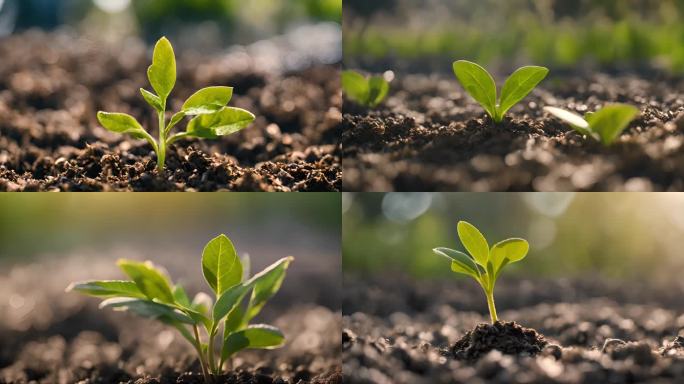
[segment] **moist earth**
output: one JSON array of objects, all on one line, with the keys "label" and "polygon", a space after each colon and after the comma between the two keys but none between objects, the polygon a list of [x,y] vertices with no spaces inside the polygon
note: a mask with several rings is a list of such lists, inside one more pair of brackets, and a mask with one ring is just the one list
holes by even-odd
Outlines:
[{"label": "moist earth", "polygon": [[[337,65],[312,62],[300,69],[274,69],[264,58],[239,49],[212,56],[192,54],[178,55],[178,79],[169,102],[169,109],[179,110],[184,100],[196,90],[208,85],[225,85],[234,87],[234,95],[229,105],[244,108],[258,116],[251,126],[235,134],[214,140],[190,139],[179,140],[167,150],[166,170],[160,175],[156,170],[156,155],[145,141],[105,131],[96,121],[96,111],[101,110],[133,114],[154,137],[157,129],[153,111],[146,105],[139,92],[140,86],[149,89],[145,72],[149,63],[149,47],[133,40],[121,51],[63,31],[51,33],[31,31],[0,39],[0,132],[0,191],[179,191],[190,190],[205,191],[226,190],[249,191],[336,191],[342,188],[338,132],[341,118],[341,101]],[[277,46],[282,40],[275,39],[272,45]]]},{"label": "moist earth", "polygon": [[[664,287],[646,286],[637,282],[626,283],[598,279],[526,280],[509,279],[497,283],[496,297],[500,322],[491,326],[484,295],[475,284],[465,280],[420,281],[398,276],[365,278],[345,275],[343,305],[343,374],[345,383],[568,383],[674,383],[684,381],[684,302],[681,297],[682,286],[677,283]],[[517,335],[512,339],[496,340],[502,333]]]},{"label": "moist earth", "polygon": [[[564,73],[552,75],[520,103],[511,109],[502,123],[494,124],[477,103],[464,93],[453,75],[401,75],[391,83],[390,95],[382,105],[371,111],[345,99],[342,124],[343,190],[352,191],[663,191],[684,189],[684,78],[651,71],[643,73],[621,72]],[[612,102],[627,103],[637,106],[641,112],[612,146],[607,147],[574,131],[566,124],[544,113],[543,106],[560,107],[582,115]]]}]

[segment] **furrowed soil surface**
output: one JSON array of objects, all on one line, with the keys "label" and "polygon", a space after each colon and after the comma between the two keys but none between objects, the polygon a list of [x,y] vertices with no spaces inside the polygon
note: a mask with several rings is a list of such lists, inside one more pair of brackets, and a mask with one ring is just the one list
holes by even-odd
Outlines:
[{"label": "furrowed soil surface", "polygon": [[599,283],[600,279],[579,281],[567,280],[552,281],[506,280],[497,284],[496,297],[500,320],[518,323],[499,323],[495,326],[490,325],[484,294],[477,285],[463,279],[440,282],[414,281],[402,278],[366,280],[345,276],[343,306],[343,371],[345,383],[366,384],[411,383],[415,384],[442,383],[676,383],[684,382],[684,302],[681,297],[682,286],[667,289],[645,288],[636,284]]},{"label": "furrowed soil surface", "polygon": [[[390,95],[383,105],[370,111],[345,100],[342,128],[343,189],[351,191],[576,191],[684,191],[684,79],[653,73],[643,76],[628,73],[572,75],[552,73],[536,90],[511,110],[502,124],[495,126],[479,105],[464,92],[453,75],[400,75],[391,85]],[[607,148],[592,140],[583,138],[567,125],[543,112],[543,106],[556,106],[583,114],[611,102],[630,103],[642,111],[614,144]]]},{"label": "furrowed soil surface", "polygon": [[[120,248],[99,260],[80,253],[67,257],[50,258],[26,264],[0,268],[0,383],[42,383],[46,384],[89,383],[172,383],[203,384],[200,368],[193,349],[176,330],[149,319],[143,319],[127,313],[97,309],[99,300],[63,291],[69,282],[95,278],[108,279],[122,279],[113,262],[120,256],[140,257],[140,253]],[[311,255],[299,255],[291,267],[281,289],[252,323],[274,324],[286,335],[286,346],[273,350],[246,350],[239,353],[229,363],[229,373],[215,382],[251,384],[341,383],[340,352],[341,344],[340,279],[325,273],[323,264],[315,265],[304,260],[334,259],[323,252],[311,252]],[[181,280],[191,294],[209,289],[201,279],[200,264],[189,266],[184,251],[168,247],[160,251],[163,259],[153,261],[167,267],[175,281]],[[258,271],[266,265],[261,259]]]},{"label": "furrowed soil surface", "polygon": [[[0,184],[0,191],[98,191],[121,190],[150,191],[219,190],[260,191],[335,191],[341,189],[341,172],[338,139],[341,103],[337,66],[325,64],[303,54],[296,59],[309,63],[296,70],[277,65],[284,57],[284,37],[255,48],[235,48],[216,56],[181,55],[177,49],[178,78],[169,103],[169,109],[178,110],[186,98],[199,88],[211,85],[234,86],[234,97],[228,105],[247,109],[257,116],[256,121],[242,132],[214,140],[189,139],[177,141],[167,152],[166,169],[163,175],[156,173],[156,155],[147,142],[109,132],[99,126],[95,116],[98,110],[133,114],[155,138],[157,126],[154,112],[140,96],[139,87],[150,89],[146,76],[151,57],[148,47],[137,41],[127,42],[123,48],[111,49],[65,32],[48,33],[31,32],[0,39]],[[290,48],[291,56],[300,54],[295,48]],[[175,129],[186,129],[184,122]]]}]

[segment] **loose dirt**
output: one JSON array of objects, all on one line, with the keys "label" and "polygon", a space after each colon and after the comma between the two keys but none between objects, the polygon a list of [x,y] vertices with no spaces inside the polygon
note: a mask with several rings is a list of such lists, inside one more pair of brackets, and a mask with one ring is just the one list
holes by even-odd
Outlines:
[{"label": "loose dirt", "polygon": [[684,302],[681,297],[681,287],[653,288],[636,283],[603,282],[599,279],[544,281],[508,279],[497,284],[496,295],[499,318],[506,320],[491,326],[484,295],[473,282],[463,280],[443,281],[416,281],[402,277],[364,279],[345,275],[345,295],[343,299],[343,372],[345,383],[574,383],[671,383],[684,381]]},{"label": "loose dirt", "polygon": [[[343,190],[355,191],[649,191],[684,190],[684,79],[658,73],[637,74],[622,73],[552,74],[535,91],[510,111],[504,122],[495,125],[484,113],[481,107],[464,92],[453,75],[400,75],[392,84],[389,98],[375,110],[368,110],[345,100],[342,128],[343,162]],[[543,106],[556,106],[583,114],[611,102],[629,103],[640,108],[641,114],[610,148],[578,134],[565,124],[543,112]]]},{"label": "loose dirt", "polygon": [[178,80],[168,105],[177,111],[187,97],[202,86],[225,85],[234,87],[234,96],[229,105],[248,109],[258,116],[254,124],[239,133],[215,140],[190,139],[178,141],[167,152],[167,170],[161,175],[155,171],[156,156],[146,142],[111,133],[100,127],[95,118],[97,110],[131,113],[156,137],[156,124],[153,113],[139,94],[139,87],[149,88],[145,71],[149,64],[148,47],[133,40],[121,52],[62,31],[50,34],[31,31],[0,40],[0,132],[0,191],[127,191],[203,191],[226,190],[251,191],[335,191],[341,188],[339,129],[341,101],[337,66],[313,63],[299,70],[273,70],[264,59],[240,50],[214,56],[180,55],[178,59]]}]

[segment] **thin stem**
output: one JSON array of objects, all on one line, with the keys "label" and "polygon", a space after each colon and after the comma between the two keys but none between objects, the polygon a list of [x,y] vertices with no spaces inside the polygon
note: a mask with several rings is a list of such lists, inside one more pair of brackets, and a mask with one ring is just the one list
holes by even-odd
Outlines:
[{"label": "thin stem", "polygon": [[159,111],[158,115],[159,119],[159,139],[157,157],[157,168],[160,175],[163,171],[165,162],[166,144],[167,146],[166,139],[166,135],[165,118],[164,111]]},{"label": "thin stem", "polygon": [[196,347],[198,351],[200,358],[200,363],[203,375],[207,384],[212,382],[210,373],[208,372],[207,365],[204,354],[201,348],[201,341],[198,328],[196,324],[193,327],[195,338],[197,343]]},{"label": "thin stem", "polygon": [[485,290],[485,292],[487,300],[489,310],[492,324],[496,323],[498,320],[493,294],[493,290]]},{"label": "thin stem", "polygon": [[215,375],[217,375],[221,372],[218,372],[215,361],[214,352],[214,345],[215,333],[212,329],[209,333],[208,352],[209,366]]}]

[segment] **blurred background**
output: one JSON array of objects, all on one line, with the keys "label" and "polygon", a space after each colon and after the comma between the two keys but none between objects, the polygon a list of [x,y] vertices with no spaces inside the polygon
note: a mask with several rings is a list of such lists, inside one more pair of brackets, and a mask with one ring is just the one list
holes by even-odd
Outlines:
[{"label": "blurred background", "polygon": [[343,269],[346,276],[402,276],[431,280],[470,279],[450,272],[448,261],[432,253],[431,249],[439,246],[464,250],[457,236],[456,225],[459,220],[466,220],[480,229],[490,244],[511,237],[521,237],[528,240],[531,248],[527,257],[521,262],[508,266],[504,276],[534,277],[542,279],[569,278],[605,279],[658,286],[680,281],[684,266],[684,194],[671,193],[388,193],[343,194]]},{"label": "blurred background", "polygon": [[346,66],[375,71],[399,69],[421,72],[449,72],[455,59],[469,59],[488,66],[500,66],[507,69],[525,62],[543,65],[559,70],[581,67],[608,69],[612,70],[626,68],[643,70],[656,69],[684,73],[684,0],[397,0],[344,0],[344,62]]},{"label": "blurred background", "polygon": [[[223,232],[230,237],[239,255],[250,254],[253,274],[279,259],[291,255],[295,257],[279,295],[265,308],[264,316],[268,319],[295,305],[321,305],[339,312],[341,289],[340,258],[340,195],[327,193],[292,194],[242,193],[193,195],[176,193],[124,194],[94,193],[90,194],[0,194],[0,327],[8,327],[15,329],[40,328],[40,324],[48,324],[61,316],[71,315],[73,306],[97,303],[79,295],[63,293],[70,281],[97,279],[119,279],[124,277],[114,263],[119,258],[149,260],[167,269],[173,281],[182,283],[192,293],[210,290],[203,280],[201,269],[201,254],[206,243]],[[36,307],[42,307],[43,315],[37,318],[30,313]]]},{"label": "blurred background", "polygon": [[[133,37],[140,37],[148,43],[153,43],[162,35],[168,36],[179,48],[200,51],[208,51],[234,44],[249,44],[277,35],[289,34],[295,31],[294,38],[308,30],[310,39],[317,41],[324,39],[327,45],[337,36],[338,46],[341,32],[340,23],[343,0],[163,0],[0,0],[0,37],[34,28],[46,30],[68,29],[93,39],[118,42]],[[316,25],[317,34],[311,34],[311,25]],[[307,43],[303,36],[299,36],[302,43]],[[341,49],[336,49],[337,54],[341,54]]]}]

